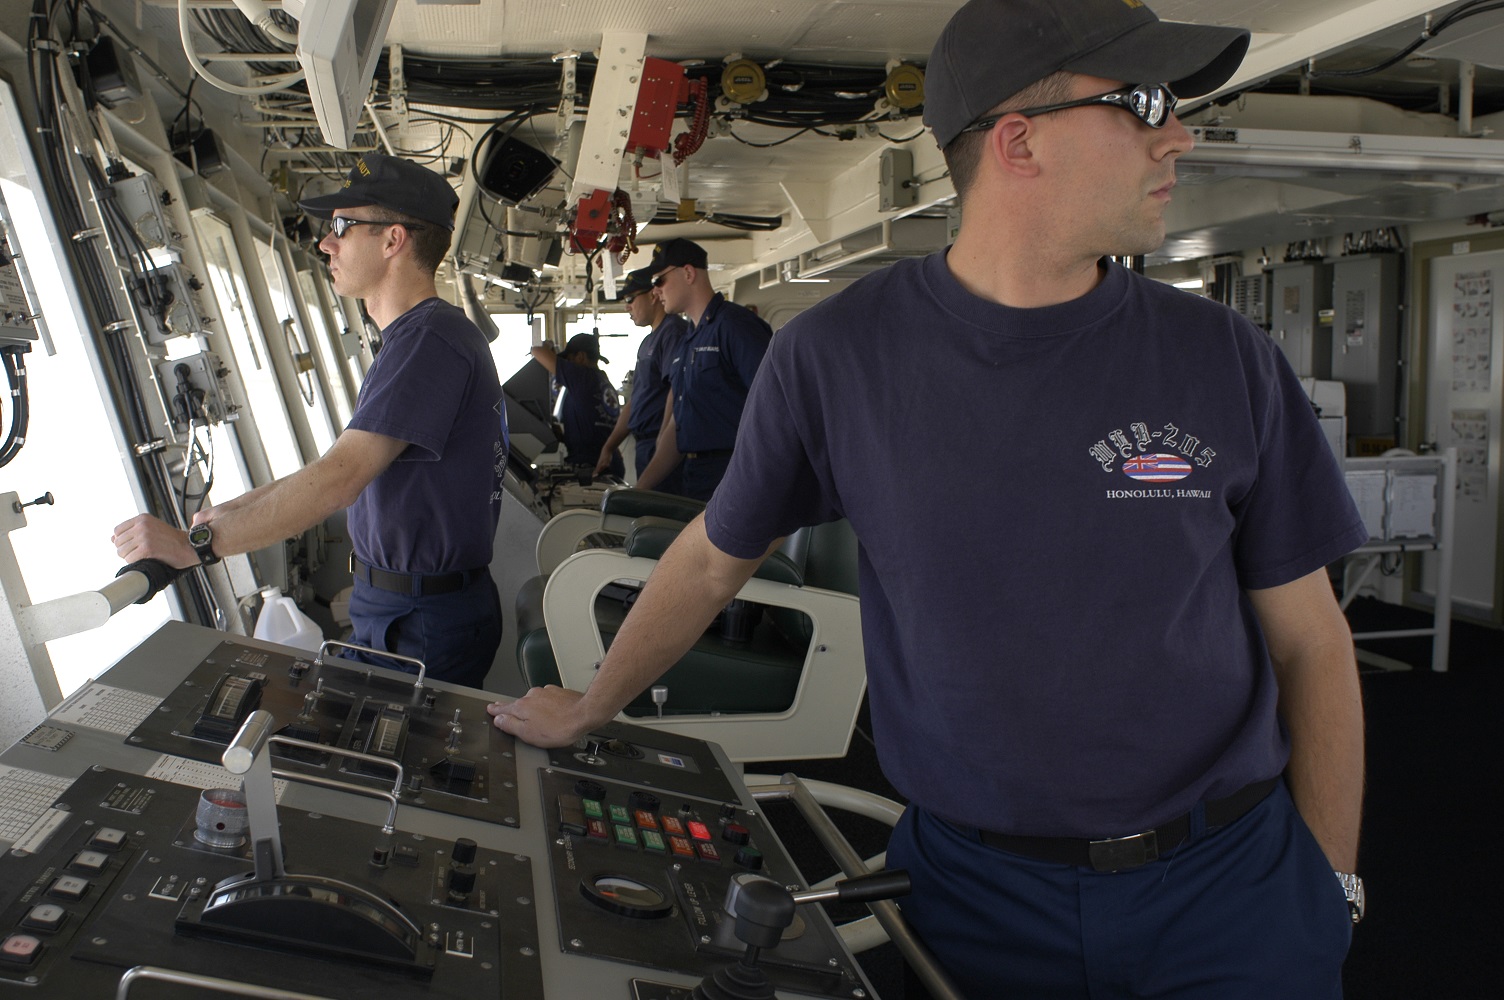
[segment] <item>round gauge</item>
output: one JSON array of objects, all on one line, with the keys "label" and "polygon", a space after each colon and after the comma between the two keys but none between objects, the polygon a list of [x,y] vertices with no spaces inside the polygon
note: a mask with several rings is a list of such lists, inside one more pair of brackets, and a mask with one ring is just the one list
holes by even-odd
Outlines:
[{"label": "round gauge", "polygon": [[580,886],[582,895],[591,902],[615,914],[635,919],[657,919],[668,915],[672,910],[672,903],[662,892],[638,880],[618,875],[601,873],[582,879]]}]

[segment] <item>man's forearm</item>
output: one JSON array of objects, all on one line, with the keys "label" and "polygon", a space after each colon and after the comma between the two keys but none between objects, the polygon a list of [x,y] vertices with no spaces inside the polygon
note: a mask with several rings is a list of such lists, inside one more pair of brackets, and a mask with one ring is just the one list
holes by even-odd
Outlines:
[{"label": "man's forearm", "polygon": [[223,506],[206,511],[215,536],[214,549],[220,556],[253,551],[301,533],[354,502],[362,490],[406,448],[406,442],[369,432],[346,430],[325,455],[297,472]]},{"label": "man's forearm", "polygon": [[655,445],[654,455],[646,469],[638,470],[636,486],[640,489],[655,489],[678,465],[682,457],[677,444],[677,426],[673,412],[674,394],[671,388],[665,400],[663,417]]},{"label": "man's forearm", "polygon": [[534,689],[516,702],[495,704],[488,708],[501,729],[538,746],[565,746],[615,717],[629,702],[683,656],[714,617],[750,577],[763,559],[742,560],[724,554],[708,540],[701,517],[690,523],[660,561],[618,633],[587,691],[582,695],[553,687]]},{"label": "man's forearm", "polygon": [[1356,868],[1364,782],[1364,721],[1357,672],[1349,644],[1347,657],[1333,651],[1344,662],[1323,668],[1293,670],[1290,675],[1301,679],[1282,682],[1280,702],[1291,740],[1291,755],[1286,774],[1294,802],[1335,869],[1351,873]]},{"label": "man's forearm", "polygon": [[1291,751],[1286,776],[1294,802],[1335,869],[1350,872],[1356,868],[1364,782],[1364,722],[1361,692],[1350,630],[1322,570],[1300,581],[1275,590],[1249,592],[1264,629],[1279,686],[1279,711],[1290,735]]}]

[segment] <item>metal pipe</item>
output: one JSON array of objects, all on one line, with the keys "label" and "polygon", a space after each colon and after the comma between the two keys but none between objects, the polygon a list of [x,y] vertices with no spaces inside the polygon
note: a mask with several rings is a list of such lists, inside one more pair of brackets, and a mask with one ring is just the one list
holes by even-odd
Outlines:
[{"label": "metal pipe", "polygon": [[1468,137],[1473,135],[1474,86],[1475,82],[1476,68],[1473,63],[1464,61],[1459,63],[1458,129],[1459,136]]},{"label": "metal pipe", "polygon": [[116,1000],[127,1000],[132,984],[142,980],[148,980],[195,987],[211,991],[266,1000],[331,1000],[331,998],[304,993],[260,986],[253,984],[150,966],[135,966],[122,975],[117,986]]},{"label": "metal pipe", "polygon": [[[859,856],[797,776],[786,773],[781,786],[761,788],[753,792],[754,799],[761,801],[777,800],[792,801],[829,854],[850,877],[868,874]],[[866,903],[935,1000],[963,1000],[962,995],[903,920],[896,905],[889,900]]]}]

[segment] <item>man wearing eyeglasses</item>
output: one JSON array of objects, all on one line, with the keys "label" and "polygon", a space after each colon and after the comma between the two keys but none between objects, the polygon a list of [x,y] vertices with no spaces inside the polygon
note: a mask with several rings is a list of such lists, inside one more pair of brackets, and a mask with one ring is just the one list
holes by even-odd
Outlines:
[{"label": "man wearing eyeglasses", "polygon": [[662,490],[665,478],[679,465],[682,496],[709,501],[729,467],[749,390],[773,334],[764,320],[743,306],[728,301],[710,285],[706,250],[688,239],[676,238],[657,245],[650,266],[653,290],[668,313],[684,314],[690,326],[668,361],[668,401],[652,461],[638,472],[638,488]]},{"label": "man wearing eyeglasses", "polygon": [[[382,348],[365,376],[351,421],[328,452],[296,473],[196,513],[189,533],[144,514],[116,528],[117,553],[131,561],[150,557],[184,568],[265,547],[299,534],[347,506],[354,586],[350,606],[353,643],[422,660],[431,678],[481,687],[500,643],[500,601],[489,571],[506,453],[505,419],[497,373],[485,338],[461,310],[436,296],[435,271],[450,245],[457,197],[445,179],[420,165],[374,152],[362,156],[337,192],[300,202],[307,214],[330,221],[318,248],[328,256],[331,281],[339,295],[360,299],[382,332]],[[413,670],[403,662],[347,651],[345,655],[381,666]]]},{"label": "man wearing eyeglasses", "polygon": [[961,231],[950,249],[873,274],[789,322],[772,345],[749,402],[738,448],[722,489],[662,561],[584,695],[545,688],[493,711],[500,727],[530,742],[568,741],[609,719],[675,659],[781,538],[800,526],[847,516],[860,539],[860,593],[874,735],[886,775],[909,801],[886,858],[914,880],[902,911],[968,998],[1334,998],[1363,891],[1354,873],[1363,777],[1362,710],[1351,638],[1324,569],[1367,536],[1299,383],[1267,336],[1227,308],[1136,275],[1105,256],[1147,254],[1163,241],[1177,158],[1192,147],[1173,100],[1212,92],[1233,76],[1249,43],[1244,30],[1162,22],[1138,0],[970,0],[944,28],[927,67],[925,113],[962,203]]},{"label": "man wearing eyeglasses", "polygon": [[[665,373],[668,358],[674,355],[686,327],[685,320],[677,314],[668,314],[653,289],[651,267],[631,271],[623,285],[620,297],[635,325],[650,329],[639,345],[630,396],[620,412],[615,426],[601,450],[595,469],[597,475],[607,468],[617,448],[630,433],[635,439],[635,470],[639,475],[649,467],[663,422],[668,389]],[[680,493],[682,489],[678,467],[674,466],[655,486],[659,492]]]}]

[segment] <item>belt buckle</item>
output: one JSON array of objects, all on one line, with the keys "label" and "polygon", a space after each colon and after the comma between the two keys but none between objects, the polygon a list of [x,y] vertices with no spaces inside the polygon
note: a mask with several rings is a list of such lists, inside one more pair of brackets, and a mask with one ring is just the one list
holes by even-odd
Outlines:
[{"label": "belt buckle", "polygon": [[1088,845],[1088,853],[1092,869],[1101,872],[1112,872],[1136,868],[1158,859],[1157,836],[1153,829],[1145,832],[1124,837],[1090,841]]}]

